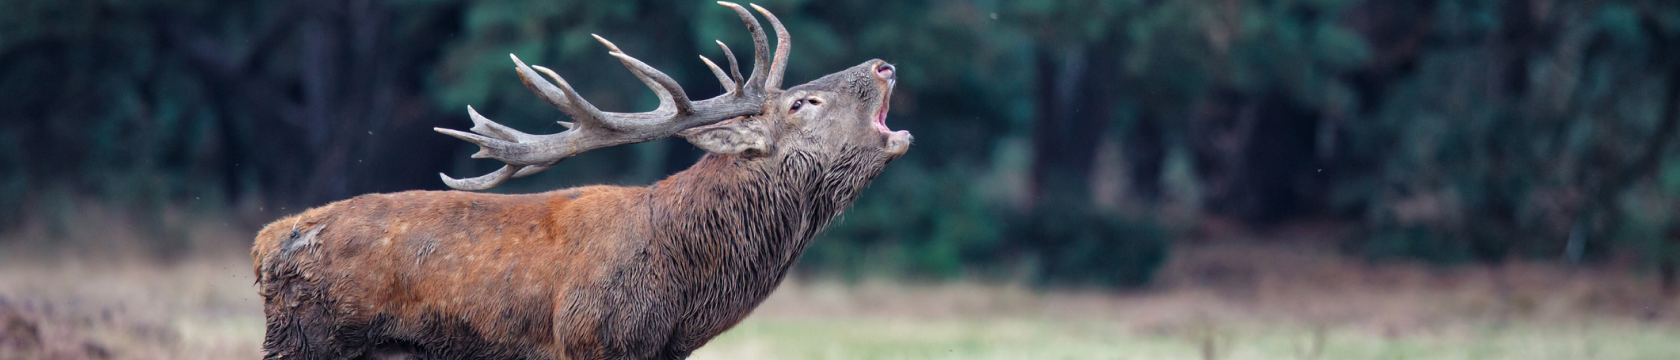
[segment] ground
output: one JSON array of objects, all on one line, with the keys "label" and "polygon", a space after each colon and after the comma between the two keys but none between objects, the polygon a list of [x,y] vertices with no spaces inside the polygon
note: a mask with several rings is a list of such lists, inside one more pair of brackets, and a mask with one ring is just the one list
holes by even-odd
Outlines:
[{"label": "ground", "polygon": [[[957,281],[917,284],[874,279],[848,283],[801,277],[783,286],[749,319],[692,356],[702,359],[1677,359],[1680,349],[1680,301],[1658,297],[1652,278],[1623,266],[1572,267],[1545,261],[1440,268],[1407,263],[1374,263],[1342,255],[1311,242],[1242,239],[1238,241],[1182,241],[1154,286],[1126,291],[1035,288],[1016,284]],[[219,359],[258,358],[263,325],[248,257],[235,246],[167,262],[75,251],[46,252],[0,248],[0,359]]]}]

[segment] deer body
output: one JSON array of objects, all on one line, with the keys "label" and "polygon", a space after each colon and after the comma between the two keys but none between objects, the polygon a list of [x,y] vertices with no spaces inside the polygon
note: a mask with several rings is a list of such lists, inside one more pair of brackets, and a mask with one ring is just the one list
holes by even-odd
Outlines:
[{"label": "deer body", "polygon": [[730,156],[709,156],[694,167],[649,187],[592,186],[528,195],[502,195],[456,192],[412,192],[364,196],[335,203],[275,222],[259,234],[254,258],[271,259],[262,291],[283,298],[309,297],[302,311],[318,317],[296,320],[319,328],[290,328],[304,324],[271,323],[270,333],[297,331],[291,339],[306,342],[312,333],[350,335],[325,341],[343,343],[353,349],[358,338],[393,339],[393,343],[435,341],[455,343],[492,342],[434,354],[443,357],[491,357],[568,358],[545,354],[571,354],[579,358],[680,358],[741,320],[774,289],[815,234],[844,207],[878,169],[836,177],[823,177],[831,165],[798,158],[809,167],[774,174],[743,166]]},{"label": "deer body", "polygon": [[[646,187],[591,186],[524,195],[423,191],[367,195],[326,205],[271,223],[257,235],[252,254],[268,321],[264,347],[268,358],[356,358],[395,355],[422,358],[679,359],[736,324],[771,293],[817,233],[839,214],[883,167],[908,149],[910,134],[885,130],[884,117],[893,79],[892,66],[875,60],[785,91],[775,89],[782,64],[766,67],[771,79],[731,80],[714,66],[715,73],[734,94],[752,94],[756,85],[763,103],[756,115],[735,117],[710,100],[695,103],[688,115],[715,111],[733,118],[680,120],[698,123],[661,131],[683,136],[710,153],[689,169]],[[545,148],[576,149],[576,142],[560,143],[507,129],[474,114],[476,134],[439,130],[478,143],[510,166],[481,178],[445,181],[457,188],[481,188],[552,165],[577,150],[533,164],[515,159]],[[560,80],[559,94],[542,92],[553,87],[519,64],[527,85],[580,121],[619,115],[578,110],[587,106]],[[620,56],[644,81],[664,75],[636,68],[628,56]],[[781,41],[776,57],[785,59],[786,34],[771,15]],[[763,34],[751,21],[761,61],[765,56]],[[684,98],[668,86],[660,99]],[[580,142],[572,131],[548,136]],[[591,140],[599,147],[619,140]],[[727,3],[748,20],[742,8]]]}]

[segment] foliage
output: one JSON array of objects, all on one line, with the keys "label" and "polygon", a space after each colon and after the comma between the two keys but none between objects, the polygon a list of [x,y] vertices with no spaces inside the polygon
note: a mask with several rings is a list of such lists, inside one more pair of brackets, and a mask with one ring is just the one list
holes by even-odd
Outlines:
[{"label": "foliage", "polygon": [[936,278],[948,278],[964,275],[970,265],[982,263],[995,257],[1004,246],[1004,224],[996,209],[982,200],[972,182],[973,175],[958,169],[929,173],[918,168],[911,167],[885,173],[837,223],[812,245],[802,263],[852,276],[895,276],[914,275]]},{"label": "foliage", "polygon": [[1169,234],[1160,224],[1148,219],[1128,219],[1122,216],[1089,209],[1073,207],[1047,206],[1027,215],[1025,220],[1013,222],[1009,234],[1015,244],[1011,247],[1023,250],[1032,255],[1036,280],[1054,284],[1082,284],[1135,287],[1147,284],[1156,272],[1165,262],[1168,254]]},{"label": "foliage", "polygon": [[975,179],[984,175],[968,173],[956,168],[928,174],[916,166],[883,175],[872,189],[860,198],[852,210],[809,249],[802,262],[808,270],[826,271],[852,278],[878,276],[948,278],[969,275],[1010,278],[1023,277],[1037,283],[1134,287],[1146,284],[1167,257],[1169,235],[1165,227],[1151,219],[1131,219],[1111,211],[1071,206],[1045,206],[1026,214],[989,203]]},{"label": "foliage", "polygon": [[[1598,4],[1563,2],[1541,19],[1503,17],[1501,4],[1484,1],[1443,2],[1440,27],[1428,30],[1442,41],[1418,55],[1411,75],[1393,82],[1384,98],[1368,100],[1370,110],[1363,121],[1349,122],[1352,141],[1347,162],[1364,164],[1338,184],[1337,206],[1363,213],[1370,241],[1363,251],[1374,256],[1419,256],[1442,261],[1497,260],[1510,256],[1572,257],[1604,255],[1617,237],[1623,241],[1659,237],[1649,232],[1642,236],[1622,231],[1621,208],[1631,205],[1623,191],[1671,200],[1673,195],[1653,194],[1654,188],[1638,186],[1652,178],[1655,163],[1675,164],[1667,138],[1671,138],[1677,76],[1673,54],[1659,52],[1665,41],[1673,44],[1676,8],[1635,2]],[[1672,222],[1667,216],[1650,219],[1660,225]],[[1636,7],[1646,8],[1648,15],[1637,15]],[[1565,250],[1573,240],[1579,250]],[[1526,26],[1542,30],[1510,29]]]}]

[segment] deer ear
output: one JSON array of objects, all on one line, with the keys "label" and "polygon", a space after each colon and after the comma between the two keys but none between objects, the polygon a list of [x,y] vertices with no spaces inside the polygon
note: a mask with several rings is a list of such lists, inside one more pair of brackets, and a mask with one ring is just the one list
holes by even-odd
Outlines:
[{"label": "deer ear", "polygon": [[767,152],[770,141],[767,130],[761,121],[745,117],[741,117],[708,125],[683,130],[677,134],[696,146],[708,152],[723,155],[754,152],[763,153]]}]

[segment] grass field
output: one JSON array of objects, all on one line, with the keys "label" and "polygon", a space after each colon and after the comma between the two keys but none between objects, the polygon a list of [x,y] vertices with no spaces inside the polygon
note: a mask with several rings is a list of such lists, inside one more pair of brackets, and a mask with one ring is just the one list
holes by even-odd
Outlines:
[{"label": "grass field", "polygon": [[[1017,285],[965,282],[910,284],[888,281],[838,282],[797,278],[780,288],[753,316],[692,356],[700,359],[1680,359],[1680,303],[1656,295],[1648,278],[1621,270],[1567,267],[1542,263],[1434,268],[1405,264],[1371,264],[1302,246],[1182,245],[1152,288],[1120,292],[1071,289],[1035,289]],[[238,249],[204,252],[167,266],[110,255],[47,254],[0,248],[0,359],[257,359],[264,325],[248,261]]]},{"label": "grass field", "polygon": [[[1604,297],[1607,292],[1593,275],[1579,274],[1557,282],[1549,294],[1531,293],[1544,288],[1512,289],[1509,298],[1469,289],[1364,289],[1373,295],[1280,292],[1257,296],[1271,299],[1241,298],[1209,288],[1181,288],[1120,295],[1082,292],[1033,292],[1007,287],[952,285],[939,286],[796,284],[785,288],[750,319],[694,355],[696,359],[1647,359],[1680,359],[1680,328],[1673,319],[1675,307],[1616,310]],[[1544,269],[1523,269],[1528,272],[1550,272]]]},{"label": "grass field", "polygon": [[1680,332],[1623,324],[1483,326],[1444,333],[1391,338],[1370,334],[1278,324],[1217,325],[1195,331],[1210,331],[1218,335],[1212,339],[1196,334],[1139,334],[1122,322],[1027,319],[990,319],[923,321],[888,318],[818,319],[758,318],[747,322],[694,355],[696,359],[1208,359],[1670,359],[1680,355]]}]

